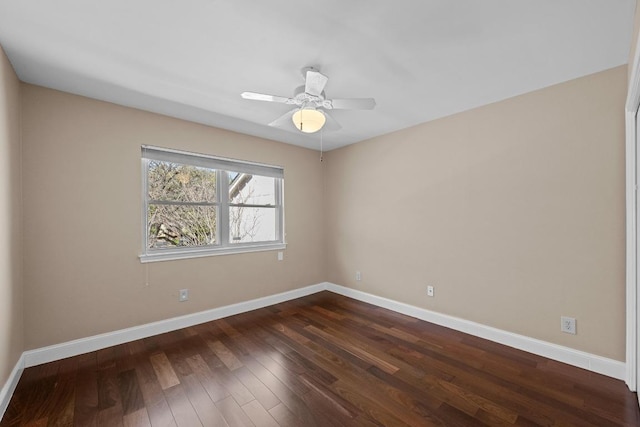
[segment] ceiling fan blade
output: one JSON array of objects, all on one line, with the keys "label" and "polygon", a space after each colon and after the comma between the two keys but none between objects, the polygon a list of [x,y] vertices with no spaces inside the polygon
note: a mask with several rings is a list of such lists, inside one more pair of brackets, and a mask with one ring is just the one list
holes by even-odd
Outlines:
[{"label": "ceiling fan blade", "polygon": [[324,116],[325,114],[326,120],[324,127],[323,125],[323,130],[330,131],[336,131],[341,129],[342,128],[340,124],[327,112],[323,111]]},{"label": "ceiling fan blade", "polygon": [[296,130],[293,124],[292,119],[293,115],[297,109],[293,109],[270,123],[269,122],[269,126],[274,127],[280,128],[288,130]]},{"label": "ceiling fan blade", "polygon": [[305,85],[305,92],[310,95],[319,96],[323,92],[324,88],[328,81],[328,77],[324,75],[319,72],[313,70],[309,70],[306,72]]},{"label": "ceiling fan blade", "polygon": [[376,105],[375,99],[371,98],[349,98],[345,99],[335,99],[329,100],[330,107],[326,106],[324,107],[331,109],[342,109],[365,110],[369,110],[373,109]]},{"label": "ceiling fan blade", "polygon": [[292,104],[294,100],[290,98],[279,96],[265,94],[250,92],[242,92],[241,97],[245,99],[262,101],[283,103],[288,104]]}]

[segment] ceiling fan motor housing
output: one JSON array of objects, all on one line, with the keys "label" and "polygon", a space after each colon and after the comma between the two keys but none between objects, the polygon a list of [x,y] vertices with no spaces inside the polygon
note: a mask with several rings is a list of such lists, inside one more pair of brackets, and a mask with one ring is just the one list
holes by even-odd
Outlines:
[{"label": "ceiling fan motor housing", "polygon": [[316,108],[324,106],[325,98],[325,94],[324,90],[320,95],[313,95],[305,92],[305,85],[296,88],[293,98],[298,106],[311,106]]}]

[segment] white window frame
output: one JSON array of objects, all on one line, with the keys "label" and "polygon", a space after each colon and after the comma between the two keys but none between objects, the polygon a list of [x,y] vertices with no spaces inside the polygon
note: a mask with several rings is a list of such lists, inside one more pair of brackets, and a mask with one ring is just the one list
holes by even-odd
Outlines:
[{"label": "white window frame", "polygon": [[[241,253],[274,250],[281,250],[286,248],[284,228],[284,171],[282,167],[244,161],[170,149],[143,145],[141,149],[142,181],[142,251],[139,257],[142,263]],[[216,202],[210,204],[216,206],[217,229],[216,234],[216,244],[197,247],[157,248],[148,248],[148,221],[147,214],[150,201],[148,195],[148,167],[151,160],[170,162],[212,169],[216,170]],[[231,243],[229,239],[229,207],[238,205],[230,204],[228,198],[229,185],[228,172],[237,172],[274,178],[274,189],[276,217],[276,240],[268,241],[237,243]]]}]

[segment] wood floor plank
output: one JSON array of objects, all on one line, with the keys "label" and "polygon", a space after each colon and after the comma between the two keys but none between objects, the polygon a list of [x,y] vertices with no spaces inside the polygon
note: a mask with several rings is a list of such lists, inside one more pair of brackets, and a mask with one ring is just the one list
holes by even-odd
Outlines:
[{"label": "wood floor plank", "polygon": [[269,387],[269,384],[273,384],[278,383],[283,385],[296,395],[300,395],[310,391],[304,382],[300,380],[299,375],[294,372],[290,371],[269,357],[261,357],[256,360],[247,363],[247,366],[254,375],[259,378],[262,383]]},{"label": "wood floor plank", "polygon": [[334,405],[326,400],[325,396],[321,395],[314,390],[312,390],[301,397],[314,416],[320,426],[325,426],[348,427],[354,423],[355,419],[351,418],[348,413],[341,411],[335,411]]},{"label": "wood floor plank", "polygon": [[100,409],[97,414],[97,426],[112,426],[121,427],[123,424],[123,417],[122,408],[119,402],[114,405],[104,409]]},{"label": "wood floor plank", "polygon": [[226,366],[217,366],[215,363],[217,357],[212,360],[211,355],[204,353],[203,358],[208,365],[216,379],[235,400],[240,405],[247,403],[255,398],[248,388],[229,371]]},{"label": "wood floor plank", "polygon": [[7,408],[0,422],[0,426],[5,427],[15,427],[19,426],[23,424],[25,418],[24,411],[26,407],[26,402],[22,401],[21,397],[14,393],[11,399],[11,404]]},{"label": "wood floor plank", "polygon": [[335,334],[321,330],[311,325],[305,328],[314,334],[336,344],[350,353],[358,357],[367,362],[377,366],[381,369],[390,374],[393,374],[399,370],[399,368],[368,351],[341,338],[337,338]]},{"label": "wood floor plank", "polygon": [[172,412],[167,402],[152,365],[145,353],[141,353],[137,358],[136,369],[136,374],[139,386],[142,393],[149,418],[153,427],[160,426],[172,427],[176,425]]},{"label": "wood floor plank", "polygon": [[243,383],[259,403],[263,407],[268,410],[279,404],[280,400],[247,368],[244,366],[234,371],[234,375]]},{"label": "wood floor plank", "polygon": [[45,403],[49,395],[53,393],[56,383],[56,377],[47,376],[38,381],[33,383],[29,388],[23,391],[24,397],[26,401],[22,417],[21,423],[26,423],[31,422],[48,417],[47,408]]},{"label": "wood floor plank", "polygon": [[129,369],[129,370],[118,373],[118,381],[124,416],[138,411],[144,407],[144,399],[137,380],[135,369]]},{"label": "wood floor plank", "polygon": [[164,393],[176,423],[178,427],[197,427],[203,425],[198,416],[190,401],[186,395],[181,384],[164,390]]},{"label": "wood floor plank", "polygon": [[233,398],[231,395],[215,404],[222,414],[225,420],[230,427],[253,427],[254,425],[251,420]]},{"label": "wood floor plank", "polygon": [[208,341],[207,343],[212,350],[225,365],[228,369],[232,371],[239,368],[243,366],[236,356],[220,341]]},{"label": "wood floor plank", "polygon": [[303,425],[301,420],[294,415],[283,403],[280,403],[268,411],[278,423],[280,427],[297,427]]},{"label": "wood floor plank", "polygon": [[146,408],[143,407],[133,412],[129,413],[123,417],[123,427],[152,427]]},{"label": "wood floor plank", "polygon": [[191,376],[183,377],[183,381],[186,391],[187,396],[198,416],[204,426],[217,426],[224,427],[228,425],[220,412],[211,399],[209,395],[194,375],[189,375]]},{"label": "wood floor plank", "polygon": [[317,426],[316,420],[313,416],[312,412],[306,406],[298,394],[284,384],[281,380],[276,377],[269,371],[259,364],[253,364],[249,366],[255,376],[259,378],[280,401],[284,403],[289,410],[298,418],[302,421],[302,425],[309,426]]},{"label": "wood floor plank", "polygon": [[200,354],[187,358],[187,363],[191,366],[192,370],[210,397],[213,402],[217,402],[231,395],[229,392],[219,381],[215,376]]},{"label": "wood floor plank", "polygon": [[640,426],[640,414],[636,395],[630,392],[623,382],[373,306],[328,292],[322,292],[276,305],[25,369],[0,423],[0,427],[45,426],[200,426],[346,426],[582,426]]},{"label": "wood floor plank", "polygon": [[165,353],[161,352],[153,355],[149,358],[162,389],[165,390],[181,383],[180,382],[172,366]]},{"label": "wood floor plank", "polygon": [[399,411],[395,411],[378,398],[370,393],[361,393],[362,388],[347,381],[340,380],[332,385],[332,390],[342,398],[350,402],[377,424],[387,426],[413,426],[415,427],[427,425],[425,418],[414,415],[408,414],[406,409]]},{"label": "wood floor plank", "polygon": [[311,393],[317,396],[316,400],[322,401],[330,408],[330,412],[336,412],[349,419],[355,419],[361,412],[357,407],[350,402],[344,399],[340,396],[332,392],[330,386],[328,387],[312,378],[302,374],[300,377],[301,381],[305,383],[309,388]]},{"label": "wood floor plank", "polygon": [[242,409],[256,427],[279,427],[278,423],[264,407],[256,400],[249,402],[242,406]]},{"label": "wood floor plank", "polygon": [[60,361],[59,369],[57,373],[56,382],[52,391],[46,398],[42,404],[41,409],[46,416],[50,425],[70,426],[73,422],[73,418],[75,401],[75,385],[77,373],[77,368],[78,358],[68,358]]},{"label": "wood floor plank", "polygon": [[49,423],[49,422],[48,418],[44,418],[40,419],[24,424],[24,427],[46,427]]},{"label": "wood floor plank", "polygon": [[78,357],[78,373],[76,379],[75,387],[74,422],[75,425],[89,426],[95,426],[97,421],[98,399],[98,388],[96,366],[97,368],[97,360],[96,353],[92,352]]},{"label": "wood floor plank", "polygon": [[189,357],[195,356],[199,352],[197,351],[198,345],[202,345],[201,340],[197,337],[185,335],[184,341],[173,343],[165,348],[163,352],[167,357],[172,368],[179,381],[182,377],[191,375],[194,373],[186,360]]},{"label": "wood floor plank", "polygon": [[98,409],[103,410],[108,409],[117,405],[121,405],[119,390],[117,382],[117,373],[114,366],[107,368],[98,370]]}]

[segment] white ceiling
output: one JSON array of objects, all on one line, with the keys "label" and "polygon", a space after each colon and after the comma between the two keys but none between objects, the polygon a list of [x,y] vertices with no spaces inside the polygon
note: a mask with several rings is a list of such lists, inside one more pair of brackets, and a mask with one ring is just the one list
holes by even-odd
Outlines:
[{"label": "white ceiling", "polygon": [[249,91],[288,96],[302,83],[301,67],[314,65],[330,78],[325,90],[328,98],[375,97],[378,106],[372,111],[334,111],[330,114],[342,125],[342,130],[324,133],[324,149],[332,149],[623,64],[628,60],[636,0],[288,0],[252,1],[240,0],[1,0],[0,5],[0,42],[22,81],[318,150],[320,133],[309,135],[278,130],[265,125],[290,110],[290,106],[241,99],[240,92]]}]

